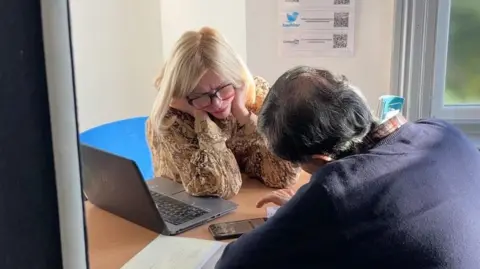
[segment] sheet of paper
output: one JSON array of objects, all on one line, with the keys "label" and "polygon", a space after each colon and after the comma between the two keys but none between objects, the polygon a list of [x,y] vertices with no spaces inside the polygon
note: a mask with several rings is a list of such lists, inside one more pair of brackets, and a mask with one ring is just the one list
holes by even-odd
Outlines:
[{"label": "sheet of paper", "polygon": [[222,253],[225,243],[220,242],[187,238],[163,236],[159,236],[133,258],[122,267],[122,269],[163,269],[167,268],[172,269],[212,269],[218,259]]},{"label": "sheet of paper", "polygon": [[214,269],[216,264],[221,257],[222,253],[226,246],[226,244],[221,246],[220,247],[207,261],[200,269]]},{"label": "sheet of paper", "polygon": [[271,206],[273,207],[268,207],[266,208],[267,214],[266,213],[267,217],[268,218],[269,218],[273,216],[280,207],[278,206]]},{"label": "sheet of paper", "polygon": [[279,25],[280,29],[279,42],[279,51],[282,57],[322,57],[331,56],[336,57],[353,56],[354,52],[355,0],[278,0],[279,4]]}]

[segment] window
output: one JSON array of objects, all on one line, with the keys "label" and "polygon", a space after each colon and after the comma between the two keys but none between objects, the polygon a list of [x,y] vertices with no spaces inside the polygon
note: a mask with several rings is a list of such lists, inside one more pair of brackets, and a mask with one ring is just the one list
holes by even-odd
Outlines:
[{"label": "window", "polygon": [[480,145],[480,0],[396,0],[395,41],[392,74],[392,88],[398,94],[403,95],[406,99],[405,113],[410,120],[428,117],[438,117],[451,122],[462,129]]},{"label": "window", "polygon": [[480,121],[480,56],[478,50],[480,42],[480,1],[476,0],[438,0],[437,11],[435,45],[435,56],[433,64],[435,79],[433,85],[432,102],[432,115],[452,121]]},{"label": "window", "polygon": [[480,1],[476,0],[451,0],[449,16],[450,21],[449,25],[447,62],[445,90],[443,103],[447,106],[464,105],[471,105],[480,106],[480,5]]}]

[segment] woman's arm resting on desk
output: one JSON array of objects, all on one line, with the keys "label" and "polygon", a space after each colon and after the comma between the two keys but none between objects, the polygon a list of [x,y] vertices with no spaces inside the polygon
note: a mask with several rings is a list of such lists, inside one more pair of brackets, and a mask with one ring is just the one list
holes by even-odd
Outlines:
[{"label": "woman's arm resting on desk", "polygon": [[279,159],[270,152],[264,140],[257,131],[257,117],[255,114],[259,111],[265,97],[269,90],[269,85],[267,81],[260,77],[255,77],[256,97],[256,103],[248,106],[246,115],[243,115],[241,119],[236,119],[241,127],[237,130],[235,146],[237,152],[241,152],[241,156],[246,156],[241,160],[245,167],[245,171],[250,177],[254,177],[262,180],[266,186],[277,188],[285,188],[296,183],[301,169],[289,162]]},{"label": "woman's arm resting on desk", "polygon": [[300,167],[295,165],[290,162],[282,160],[271,153],[268,148],[263,138],[256,132],[257,121],[257,117],[255,114],[251,113],[249,122],[239,130],[238,136],[239,136],[238,142],[245,146],[246,157],[244,161],[245,167],[245,171],[249,176],[261,179],[266,186],[274,188],[286,188],[293,185],[297,182],[301,170]]},{"label": "woman's arm resting on desk", "polygon": [[[171,174],[178,174],[187,193],[197,196],[218,196],[224,198],[230,198],[238,193],[242,183],[240,170],[233,154],[225,145],[225,139],[222,135],[220,129],[209,119],[195,121],[195,131],[197,134],[198,143],[191,138],[186,137],[182,130],[183,127],[175,124],[170,127],[160,138],[153,135],[152,130],[148,130],[150,124],[147,124],[147,130],[149,143],[152,151],[152,157],[155,159],[157,154],[162,154],[172,162],[175,167],[169,168],[177,172]],[[160,143],[159,147],[152,144],[154,143]],[[162,151],[155,153],[159,149]]]}]

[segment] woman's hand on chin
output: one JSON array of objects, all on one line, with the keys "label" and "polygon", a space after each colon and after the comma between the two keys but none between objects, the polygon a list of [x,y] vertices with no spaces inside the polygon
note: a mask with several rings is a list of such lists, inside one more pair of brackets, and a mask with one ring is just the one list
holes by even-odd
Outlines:
[{"label": "woman's hand on chin", "polygon": [[195,113],[199,110],[197,109],[188,103],[186,99],[172,99],[174,100],[170,103],[170,107],[171,107],[180,111],[190,114],[190,115],[195,117]]},{"label": "woman's hand on chin", "polygon": [[240,87],[235,89],[235,96],[232,102],[232,109],[231,107],[232,114],[237,120],[240,124],[241,125],[245,125],[249,120],[250,113],[246,107],[246,91],[244,86]]}]

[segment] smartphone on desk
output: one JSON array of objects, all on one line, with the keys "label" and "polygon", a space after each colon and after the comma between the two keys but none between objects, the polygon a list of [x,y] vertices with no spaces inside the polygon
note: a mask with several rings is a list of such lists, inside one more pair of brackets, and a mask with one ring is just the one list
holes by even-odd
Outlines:
[{"label": "smartphone on desk", "polygon": [[211,233],[215,240],[220,240],[233,239],[237,238],[246,233],[263,224],[266,222],[267,218],[255,218],[257,219],[252,219],[236,221],[220,223],[211,224],[208,228],[209,232]]}]

